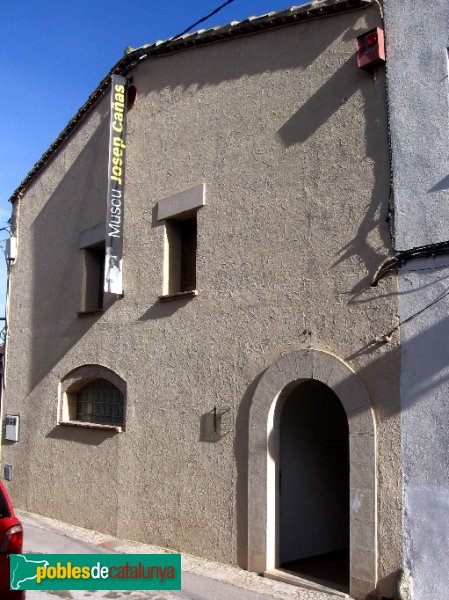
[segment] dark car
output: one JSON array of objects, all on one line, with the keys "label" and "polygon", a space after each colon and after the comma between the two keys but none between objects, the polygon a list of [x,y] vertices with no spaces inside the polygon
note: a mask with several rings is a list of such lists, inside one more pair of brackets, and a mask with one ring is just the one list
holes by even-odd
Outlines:
[{"label": "dark car", "polygon": [[21,522],[15,515],[12,503],[2,482],[0,480],[0,596],[1,600],[25,600],[25,591],[10,591],[10,565],[9,554],[22,554],[23,542],[23,530]]}]

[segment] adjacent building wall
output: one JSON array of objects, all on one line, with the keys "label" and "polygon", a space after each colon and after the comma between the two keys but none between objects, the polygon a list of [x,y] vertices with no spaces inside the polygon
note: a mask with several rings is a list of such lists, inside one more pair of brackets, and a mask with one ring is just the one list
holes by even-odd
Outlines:
[{"label": "adjacent building wall", "polygon": [[[448,598],[449,576],[447,566],[447,549],[449,545],[449,526],[447,517],[449,501],[448,471],[449,461],[447,438],[449,415],[447,406],[449,365],[448,280],[449,256],[408,261],[399,275],[399,296],[402,348],[401,396],[404,468],[404,519],[406,566],[411,573],[415,600]],[[446,0],[433,0],[423,3],[406,0],[385,0],[388,61],[388,90],[390,106],[397,250],[403,250],[449,240],[449,156],[448,151],[449,117],[448,52],[449,42],[449,5]]]},{"label": "adjacent building wall", "polygon": [[[371,278],[392,247],[387,222],[389,176],[384,72],[369,73],[356,69],[354,39],[360,33],[380,22],[376,7],[185,51],[143,63],[132,73],[139,98],[129,114],[124,245],[124,296],[101,315],[78,317],[82,295],[82,259],[79,248],[80,233],[105,221],[108,99],[102,100],[25,192],[18,215],[19,256],[12,269],[6,389],[6,409],[21,412],[21,441],[3,446],[3,463],[14,465],[14,476],[9,486],[17,506],[87,527],[245,566],[247,551],[248,412],[254,390],[264,370],[286,353],[313,345],[345,358],[367,388],[376,415],[378,471],[378,571],[381,589],[391,593],[401,561],[400,447],[397,336],[387,345],[378,340],[396,324],[395,278],[385,280],[382,289],[369,288]],[[157,220],[157,202],[205,182],[207,204],[198,211],[197,298],[161,304],[165,224]],[[85,364],[100,364],[117,373],[127,384],[126,432],[119,434],[58,425],[59,384],[72,369]],[[208,426],[214,406],[223,413],[221,435],[211,435]]]}]

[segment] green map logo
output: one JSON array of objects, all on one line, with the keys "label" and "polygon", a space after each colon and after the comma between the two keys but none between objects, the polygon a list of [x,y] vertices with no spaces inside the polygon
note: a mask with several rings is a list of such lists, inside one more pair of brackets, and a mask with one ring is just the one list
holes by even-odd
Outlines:
[{"label": "green map logo", "polygon": [[[36,589],[34,588],[20,587],[28,581],[37,580],[37,567],[48,567],[49,563],[45,560],[35,560],[24,555],[11,555],[10,570],[10,586],[11,590]],[[17,559],[14,568],[12,564],[13,556]]]},{"label": "green map logo", "polygon": [[181,554],[175,554],[71,554],[11,554],[10,559],[10,586],[12,590],[181,590]]}]

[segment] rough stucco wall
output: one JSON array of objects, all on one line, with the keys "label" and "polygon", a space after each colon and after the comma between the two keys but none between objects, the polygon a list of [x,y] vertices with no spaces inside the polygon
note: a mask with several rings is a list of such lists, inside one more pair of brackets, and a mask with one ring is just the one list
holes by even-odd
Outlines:
[{"label": "rough stucco wall", "polygon": [[[448,393],[447,376],[449,360],[447,341],[449,333],[447,320],[448,304],[446,299],[439,301],[435,306],[420,312],[447,290],[447,257],[442,257],[437,261],[433,258],[409,262],[399,280],[401,322],[415,314],[415,317],[401,327],[402,351],[401,393],[404,465],[404,525],[406,566],[413,580],[413,599],[446,599],[449,580],[447,565],[447,549],[449,545],[449,529],[447,522],[449,458],[447,454],[447,433],[449,419],[446,403]],[[449,32],[449,6],[446,0],[433,0],[423,3],[400,0],[387,0],[385,4],[387,36],[389,93],[392,135],[396,234],[398,250],[448,240],[449,194],[449,159],[447,150],[449,112],[448,62]]]},{"label": "rough stucco wall", "polygon": [[446,223],[449,218],[449,159],[447,151],[449,112],[448,58],[449,38],[449,8],[446,0],[431,0],[421,3],[410,0],[385,0],[385,12],[387,36],[390,113],[393,126],[391,132],[395,189],[396,217],[396,243],[399,250],[449,239]]},{"label": "rough stucco wall", "polygon": [[430,598],[438,600],[447,598],[449,579],[447,568],[447,549],[449,545],[449,526],[447,517],[449,504],[449,459],[447,437],[449,418],[448,397],[449,359],[447,347],[449,302],[447,296],[449,271],[447,256],[439,259],[415,261],[403,269],[399,282],[401,316],[405,319],[430,305],[439,298],[444,297],[417,317],[402,327],[401,337],[403,346],[401,394],[402,402],[402,421],[404,445],[404,509],[405,541],[407,566],[411,573],[413,585],[413,599],[420,600]]},{"label": "rough stucco wall", "polygon": [[[395,279],[385,280],[382,289],[369,288],[370,279],[390,248],[387,215],[389,176],[383,72],[375,78],[355,67],[354,40],[358,33],[379,23],[376,9],[321,20],[148,61],[133,72],[139,100],[129,114],[124,253],[124,295],[101,316],[79,319],[81,258],[77,246],[79,231],[103,222],[107,150],[107,101],[102,101],[20,201],[19,257],[13,269],[8,358],[6,406],[23,414],[21,442],[4,447],[3,461],[16,469],[10,487],[18,506],[127,537],[244,565],[246,560],[247,452],[248,409],[260,373],[285,353],[312,344],[345,358],[356,369],[371,395],[378,426],[378,471],[379,577],[388,590],[401,557],[400,454],[397,339],[389,345],[371,344],[376,337],[389,331],[396,322]],[[81,432],[57,426],[58,383],[73,367],[96,362],[116,371],[128,383],[126,433]],[[208,204],[198,212],[198,298],[159,304],[162,289],[163,225],[156,221],[155,204],[161,199],[205,181]],[[227,411],[222,439],[206,439],[201,430],[214,406]]]}]

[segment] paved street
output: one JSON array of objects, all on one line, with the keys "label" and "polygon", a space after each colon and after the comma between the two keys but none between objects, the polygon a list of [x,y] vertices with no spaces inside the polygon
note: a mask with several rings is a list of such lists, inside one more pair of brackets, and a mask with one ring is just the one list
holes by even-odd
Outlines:
[{"label": "paved street", "polygon": [[[342,596],[304,589],[267,579],[237,568],[189,556],[183,555],[182,591],[172,591],[31,591],[27,593],[27,600],[204,600],[336,600]],[[57,521],[18,511],[24,526],[25,538],[24,553],[84,553],[88,554],[111,553],[143,554],[161,552],[160,548],[117,539],[112,537],[61,523]]]}]

